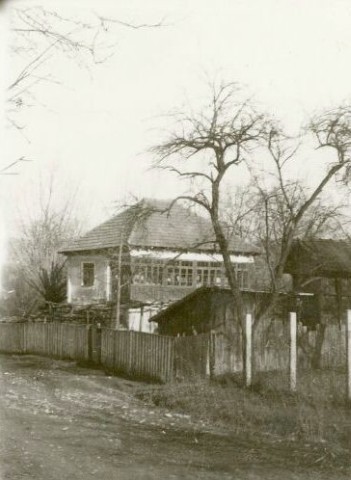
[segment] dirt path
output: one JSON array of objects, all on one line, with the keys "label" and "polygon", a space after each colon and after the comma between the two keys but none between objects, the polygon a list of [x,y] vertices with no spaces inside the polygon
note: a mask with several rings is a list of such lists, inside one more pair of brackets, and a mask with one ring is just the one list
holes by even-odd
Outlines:
[{"label": "dirt path", "polygon": [[1,429],[0,446],[1,480],[33,479],[38,480],[123,479],[179,479],[254,480],[258,479],[313,480],[330,479],[339,480],[349,478],[351,472],[345,468],[325,468],[300,452],[293,452],[285,446],[274,447],[221,432],[209,431],[202,425],[196,424],[188,417],[145,406],[131,395],[132,383],[115,377],[107,377],[102,372],[78,368],[72,363],[56,361],[32,356],[0,356],[0,425]]}]

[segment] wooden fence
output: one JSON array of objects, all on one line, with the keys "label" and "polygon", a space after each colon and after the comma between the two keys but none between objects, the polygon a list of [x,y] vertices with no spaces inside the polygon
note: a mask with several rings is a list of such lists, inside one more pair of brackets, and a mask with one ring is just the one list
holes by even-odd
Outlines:
[{"label": "wooden fence", "polygon": [[12,353],[28,353],[48,356],[56,358],[76,360],[79,361],[89,360],[89,329],[83,325],[73,325],[61,323],[26,323],[8,324],[4,323],[0,325],[0,351]]},{"label": "wooden fence", "polygon": [[[98,329],[92,326],[53,322],[51,323],[34,323],[0,324],[0,351],[10,353],[24,353],[44,355],[55,358],[89,362],[105,367],[110,370],[132,376],[165,382],[195,375],[219,375],[227,373],[239,372],[243,371],[242,354],[243,345],[241,331],[234,331],[230,337],[221,333],[182,337],[173,337],[130,331],[117,331],[106,328]],[[278,370],[289,371],[289,321],[265,320],[260,323],[253,334],[253,372]],[[345,326],[331,325],[326,328],[321,358],[322,367],[337,367],[346,365],[346,339]],[[297,353],[298,366],[305,368],[310,367],[310,360],[300,346]],[[316,341],[316,332],[300,332],[312,347]]]},{"label": "wooden fence", "polygon": [[89,361],[89,329],[83,325],[73,325],[53,322],[55,323],[33,323],[23,324],[23,352],[48,356],[56,358],[83,361]]},{"label": "wooden fence", "polygon": [[145,333],[130,331],[117,331],[109,329],[103,329],[101,337],[101,364],[112,370],[133,376],[156,379],[164,382],[172,380],[174,370],[174,343],[175,339],[172,337],[161,336]]},{"label": "wooden fence", "polygon": [[24,353],[24,336],[26,328],[26,324],[20,323],[2,323],[0,326],[0,351],[8,353]]},{"label": "wooden fence", "polygon": [[[252,355],[253,370],[257,372],[268,371],[289,371],[289,321],[263,319],[258,325],[253,334]],[[234,329],[230,335],[219,331],[212,338],[212,345],[210,349],[214,358],[210,361],[213,366],[215,375],[239,372],[243,371],[243,359],[242,355],[243,345],[241,329]],[[321,367],[326,368],[332,368],[346,366],[346,340],[345,325],[328,325],[325,330],[325,334],[321,354]],[[303,346],[314,348],[316,342],[317,332],[300,329],[298,335],[297,361],[299,368],[311,368],[311,357]]]},{"label": "wooden fence", "polygon": [[36,323],[0,324],[0,351],[6,353],[38,354],[55,358],[89,362],[105,367],[109,370],[135,377],[153,379],[158,381],[167,382],[176,377],[184,377],[190,375],[206,375],[208,371],[208,357],[209,335],[202,335],[195,337],[186,337],[178,338],[131,331],[116,331],[108,328],[98,329],[94,326],[81,325],[53,322],[51,323]]}]

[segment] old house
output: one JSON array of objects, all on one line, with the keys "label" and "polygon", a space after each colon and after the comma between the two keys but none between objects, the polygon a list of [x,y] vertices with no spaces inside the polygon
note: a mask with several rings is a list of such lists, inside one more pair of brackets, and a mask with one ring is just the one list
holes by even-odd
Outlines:
[{"label": "old house", "polygon": [[[202,286],[226,286],[226,279],[221,256],[217,249],[211,224],[208,220],[196,214],[178,203],[171,205],[170,201],[145,199],[100,225],[62,249],[67,258],[68,281],[67,286],[67,301],[73,305],[79,305],[108,302],[114,305],[114,309],[121,312],[121,324],[128,328],[150,331],[149,316],[173,302],[178,300]],[[229,242],[231,256],[241,288],[246,289],[250,288],[255,258],[258,253],[258,249],[238,238],[231,235]]]}]

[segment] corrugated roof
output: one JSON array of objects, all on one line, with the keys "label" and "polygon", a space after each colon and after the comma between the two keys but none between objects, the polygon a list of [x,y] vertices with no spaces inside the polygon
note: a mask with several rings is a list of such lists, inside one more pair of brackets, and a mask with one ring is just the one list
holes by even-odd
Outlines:
[{"label": "corrugated roof", "polygon": [[[62,253],[93,250],[116,247],[121,244],[128,244],[133,247],[160,248],[172,248],[178,250],[214,250],[214,233],[210,222],[204,218],[197,215],[178,203],[174,204],[169,211],[171,200],[145,199],[96,227],[80,238],[72,242],[61,250]],[[258,249],[238,238],[230,238],[230,251],[238,253],[258,253]]]},{"label": "corrugated roof", "polygon": [[298,240],[294,242],[287,262],[286,271],[293,274],[302,275],[316,276],[320,275],[325,276],[351,276],[351,242],[344,240],[320,239],[312,240]]}]

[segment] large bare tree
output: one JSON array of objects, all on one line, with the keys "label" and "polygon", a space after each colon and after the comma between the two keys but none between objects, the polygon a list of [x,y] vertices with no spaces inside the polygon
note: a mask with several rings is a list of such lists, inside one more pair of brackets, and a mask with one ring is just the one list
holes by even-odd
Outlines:
[{"label": "large bare tree", "polygon": [[[235,177],[237,167],[244,162],[246,157],[264,140],[266,133],[266,121],[264,116],[256,111],[249,100],[238,100],[239,86],[231,83],[211,87],[211,96],[205,109],[198,112],[177,114],[175,129],[164,142],[151,149],[156,156],[156,166],[173,172],[180,178],[185,178],[198,185],[198,189],[188,194],[177,197],[174,201],[184,200],[195,204],[205,211],[211,219],[216,241],[222,254],[228,282],[235,300],[235,308],[238,319],[243,322],[244,305],[240,289],[230,257],[227,230],[222,220],[221,213],[221,195],[226,176],[231,175]],[[191,168],[194,162],[195,168]]]},{"label": "large bare tree", "polygon": [[[277,303],[287,260],[293,241],[303,228],[316,229],[318,222],[321,229],[324,222],[322,209],[318,208],[320,197],[328,185],[337,178],[347,182],[350,173],[351,157],[351,108],[343,107],[332,110],[314,118],[306,128],[306,134],[316,142],[315,156],[322,150],[328,150],[328,160],[319,167],[320,177],[312,188],[284,174],[287,163],[296,161],[297,146],[301,141],[301,137],[292,145],[292,140],[263,115],[257,112],[249,100],[238,100],[241,93],[236,84],[223,84],[218,87],[212,87],[208,103],[205,108],[194,112],[177,114],[175,126],[166,139],[152,149],[156,157],[156,166],[173,172],[180,179],[190,180],[190,193],[176,197],[175,201],[184,200],[194,203],[207,213],[211,220],[216,240],[222,255],[227,278],[234,300],[237,318],[243,328],[244,320],[244,306],[242,294],[237,281],[228,248],[228,231],[224,224],[221,209],[227,179],[235,179],[239,174],[238,165],[247,165],[251,176],[250,184],[254,186],[257,203],[251,203],[247,211],[260,211],[258,224],[264,232],[266,258],[270,273],[270,295],[255,313],[255,326]],[[267,177],[268,188],[261,180],[251,161],[255,155],[266,156],[267,152],[274,165]],[[243,205],[239,202],[240,207],[233,215],[235,219],[243,218]],[[273,236],[276,240],[275,255],[271,257],[271,243]],[[332,210],[328,209],[323,213],[329,218]]]}]

